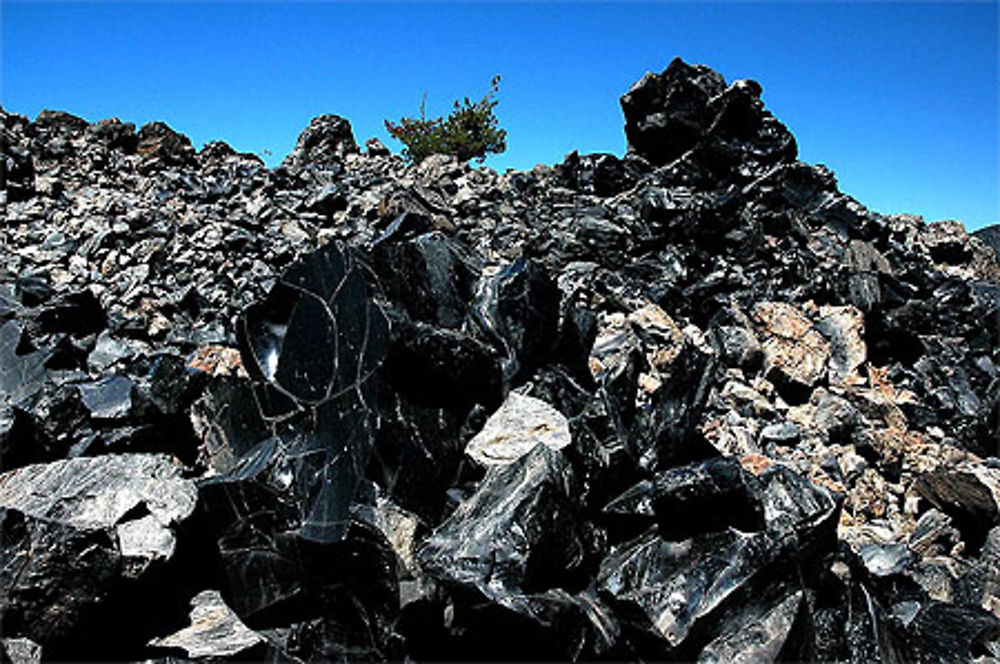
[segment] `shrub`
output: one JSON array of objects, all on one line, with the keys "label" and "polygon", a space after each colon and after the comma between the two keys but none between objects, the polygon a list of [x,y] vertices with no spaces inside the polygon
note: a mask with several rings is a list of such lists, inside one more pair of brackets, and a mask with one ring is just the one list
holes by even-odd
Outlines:
[{"label": "shrub", "polygon": [[425,111],[426,93],[421,103],[419,118],[402,118],[398,125],[386,120],[385,126],[390,135],[405,145],[403,156],[413,163],[419,162],[429,155],[437,153],[451,155],[462,161],[476,159],[481,163],[488,153],[503,153],[506,148],[506,130],[500,129],[494,111],[497,101],[494,96],[497,92],[500,79],[499,75],[493,77],[490,90],[482,100],[472,104],[467,96],[461,103],[455,100],[453,112],[446,119],[440,118],[427,119]]}]

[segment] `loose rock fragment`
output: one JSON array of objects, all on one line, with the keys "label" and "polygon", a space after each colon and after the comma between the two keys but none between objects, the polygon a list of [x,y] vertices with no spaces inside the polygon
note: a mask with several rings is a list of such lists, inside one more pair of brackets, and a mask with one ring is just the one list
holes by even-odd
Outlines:
[{"label": "loose rock fragment", "polygon": [[246,627],[226,605],[218,591],[206,590],[191,598],[191,625],[169,636],[155,639],[148,645],[155,647],[183,649],[187,656],[195,659],[227,657],[235,656],[246,657],[250,656],[249,650],[266,641],[263,637]]},{"label": "loose rock fragment", "polygon": [[571,436],[567,419],[550,405],[539,399],[511,392],[500,408],[489,418],[481,431],[471,440],[466,448],[466,453],[482,465],[506,465],[526,454],[537,445],[543,445],[554,450],[560,450],[571,443]]},{"label": "loose rock fragment", "polygon": [[27,638],[5,638],[0,641],[3,653],[6,659],[3,661],[8,661],[12,664],[39,664],[42,660],[42,650],[41,646]]},{"label": "loose rock fragment", "polygon": [[819,308],[819,312],[815,321],[816,327],[830,343],[831,353],[829,360],[829,375],[831,384],[857,383],[861,380],[857,372],[867,359],[867,349],[864,340],[864,321],[862,313],[852,306],[842,307],[823,306]]}]

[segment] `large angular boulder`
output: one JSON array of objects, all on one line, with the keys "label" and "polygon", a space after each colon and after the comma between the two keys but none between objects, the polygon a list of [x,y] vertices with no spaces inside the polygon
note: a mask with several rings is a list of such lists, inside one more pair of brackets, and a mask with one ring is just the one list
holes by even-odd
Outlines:
[{"label": "large angular boulder", "polygon": [[128,454],[76,459],[23,467],[0,475],[0,510],[3,519],[0,576],[4,634],[24,635],[40,642],[78,638],[87,618],[127,580],[139,578],[155,565],[170,560],[177,546],[175,528],[193,514],[198,496],[194,483],[182,477],[180,465],[167,456]]},{"label": "large angular boulder", "polygon": [[721,75],[705,66],[688,64],[676,57],[660,75],[648,73],[620,99],[625,118],[625,131],[630,151],[657,165],[667,164],[695,148],[702,150],[701,160],[710,168],[727,170],[740,167],[741,163],[765,165],[794,161],[798,148],[791,133],[764,108],[760,98],[762,88],[754,81],[737,81],[728,87]]},{"label": "large angular boulder", "polygon": [[[374,377],[387,353],[387,318],[371,297],[364,271],[353,252],[332,243],[304,257],[287,269],[266,300],[249,308],[238,324],[242,363],[251,378],[251,388],[228,391],[229,404],[211,418],[221,432],[214,455],[228,467],[225,472],[203,480],[200,489],[207,514],[216,531],[220,553],[230,575],[234,606],[241,616],[253,616],[298,599],[309,590],[301,581],[311,569],[307,550],[350,539],[352,506],[372,450],[376,423]],[[239,412],[238,417],[220,417],[227,411]]]},{"label": "large angular boulder", "polygon": [[145,124],[139,130],[137,136],[136,152],[144,158],[147,162],[165,165],[193,165],[195,161],[195,151],[188,137],[174,130],[165,123],[156,121]]},{"label": "large angular boulder", "polygon": [[283,161],[283,166],[301,168],[311,164],[317,167],[328,166],[335,163],[341,163],[346,155],[358,153],[359,149],[355,140],[350,122],[346,119],[337,115],[327,114],[313,118],[307,128],[299,135],[295,148]]}]

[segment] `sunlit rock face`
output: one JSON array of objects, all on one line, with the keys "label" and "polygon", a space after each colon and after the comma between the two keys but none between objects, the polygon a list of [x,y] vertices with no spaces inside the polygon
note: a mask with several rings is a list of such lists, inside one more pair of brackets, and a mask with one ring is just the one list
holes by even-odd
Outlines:
[{"label": "sunlit rock face", "polygon": [[960,661],[1000,656],[1000,275],[995,227],[969,235],[959,222],[875,214],[841,191],[831,170],[797,161],[796,139],[763,105],[763,88],[677,59],[660,74],[646,74],[622,98],[627,154],[570,154],[558,165],[502,175],[437,154],[412,167],[371,139],[361,151],[346,118],[316,117],[277,169],[216,140],[200,150],[164,123],[89,122],[48,110],[32,120],[3,111],[4,248],[0,268],[0,651],[11,661],[267,660]]}]

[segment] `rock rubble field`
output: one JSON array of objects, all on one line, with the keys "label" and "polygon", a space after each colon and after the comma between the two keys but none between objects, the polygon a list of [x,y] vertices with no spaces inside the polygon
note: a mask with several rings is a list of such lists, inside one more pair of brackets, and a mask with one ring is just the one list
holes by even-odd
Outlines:
[{"label": "rock rubble field", "polygon": [[216,141],[199,150],[164,123],[88,122],[63,112],[44,111],[34,120],[3,111],[4,214],[0,263],[0,596],[2,661],[294,661],[587,660],[964,662],[1000,656],[1000,226],[969,235],[960,223],[874,213],[840,190],[830,169],[801,163],[793,134],[763,107],[761,85],[675,59],[661,75],[646,74],[622,98],[628,154],[571,154],[558,165],[502,174],[437,155],[411,167],[373,138],[360,150],[347,119],[316,117],[278,168]]}]

